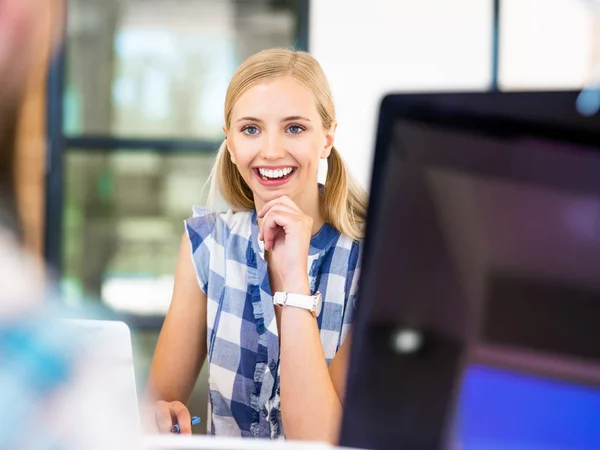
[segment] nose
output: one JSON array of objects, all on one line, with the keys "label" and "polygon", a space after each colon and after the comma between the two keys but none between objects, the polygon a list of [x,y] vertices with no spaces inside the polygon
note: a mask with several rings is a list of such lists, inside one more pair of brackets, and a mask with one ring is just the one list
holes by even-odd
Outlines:
[{"label": "nose", "polygon": [[277,133],[271,133],[263,140],[263,144],[261,148],[261,157],[266,160],[273,161],[284,158],[286,153],[284,148],[283,141]]}]

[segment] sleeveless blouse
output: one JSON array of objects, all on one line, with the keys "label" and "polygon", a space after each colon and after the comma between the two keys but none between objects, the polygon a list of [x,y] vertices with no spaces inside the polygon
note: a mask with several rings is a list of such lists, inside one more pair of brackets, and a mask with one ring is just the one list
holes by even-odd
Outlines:
[{"label": "sleeveless blouse", "polygon": [[[207,297],[207,351],[209,368],[209,414],[208,433],[227,436],[275,438],[285,438],[281,419],[279,379],[279,339],[263,244],[258,241],[258,225],[255,211],[241,212],[210,213],[203,208],[194,208],[194,215],[184,223],[191,246],[192,259],[200,287]],[[345,339],[352,319],[360,269],[362,244],[341,233],[327,223],[311,238],[307,267],[311,293],[321,292],[323,300],[323,309],[317,320],[324,353],[329,365]]]}]

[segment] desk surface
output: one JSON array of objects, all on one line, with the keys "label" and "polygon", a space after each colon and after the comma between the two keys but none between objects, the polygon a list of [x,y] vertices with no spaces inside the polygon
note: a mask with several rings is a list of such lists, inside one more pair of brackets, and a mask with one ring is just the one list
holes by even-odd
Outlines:
[{"label": "desk surface", "polygon": [[342,449],[323,443],[312,443],[293,441],[257,439],[249,439],[216,437],[197,435],[192,436],[172,435],[158,435],[154,436],[145,436],[143,449],[148,450],[301,450],[327,450]]}]

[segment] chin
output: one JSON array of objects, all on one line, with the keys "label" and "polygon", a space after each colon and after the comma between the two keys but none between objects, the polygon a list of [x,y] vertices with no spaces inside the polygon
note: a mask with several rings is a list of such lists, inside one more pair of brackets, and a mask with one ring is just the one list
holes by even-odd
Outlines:
[{"label": "chin", "polygon": [[278,198],[283,196],[287,196],[291,198],[293,198],[293,194],[292,196],[287,190],[283,190],[278,192],[277,191],[269,192],[263,194],[259,196],[264,203],[267,203]]},{"label": "chin", "polygon": [[262,186],[258,186],[258,189],[253,192],[257,193],[254,195],[259,198],[266,203],[273,200],[283,196],[287,196],[293,199],[297,196],[296,192],[288,187],[283,188],[279,189],[266,189]]}]

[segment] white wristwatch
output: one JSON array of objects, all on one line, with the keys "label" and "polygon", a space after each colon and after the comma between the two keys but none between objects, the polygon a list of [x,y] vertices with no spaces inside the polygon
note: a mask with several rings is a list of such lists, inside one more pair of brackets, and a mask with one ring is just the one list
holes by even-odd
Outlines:
[{"label": "white wristwatch", "polygon": [[322,307],[322,295],[317,291],[314,295],[305,295],[283,292],[276,292],[273,298],[274,305],[279,306],[291,306],[306,309],[312,313],[314,317],[318,317],[320,315]]}]

